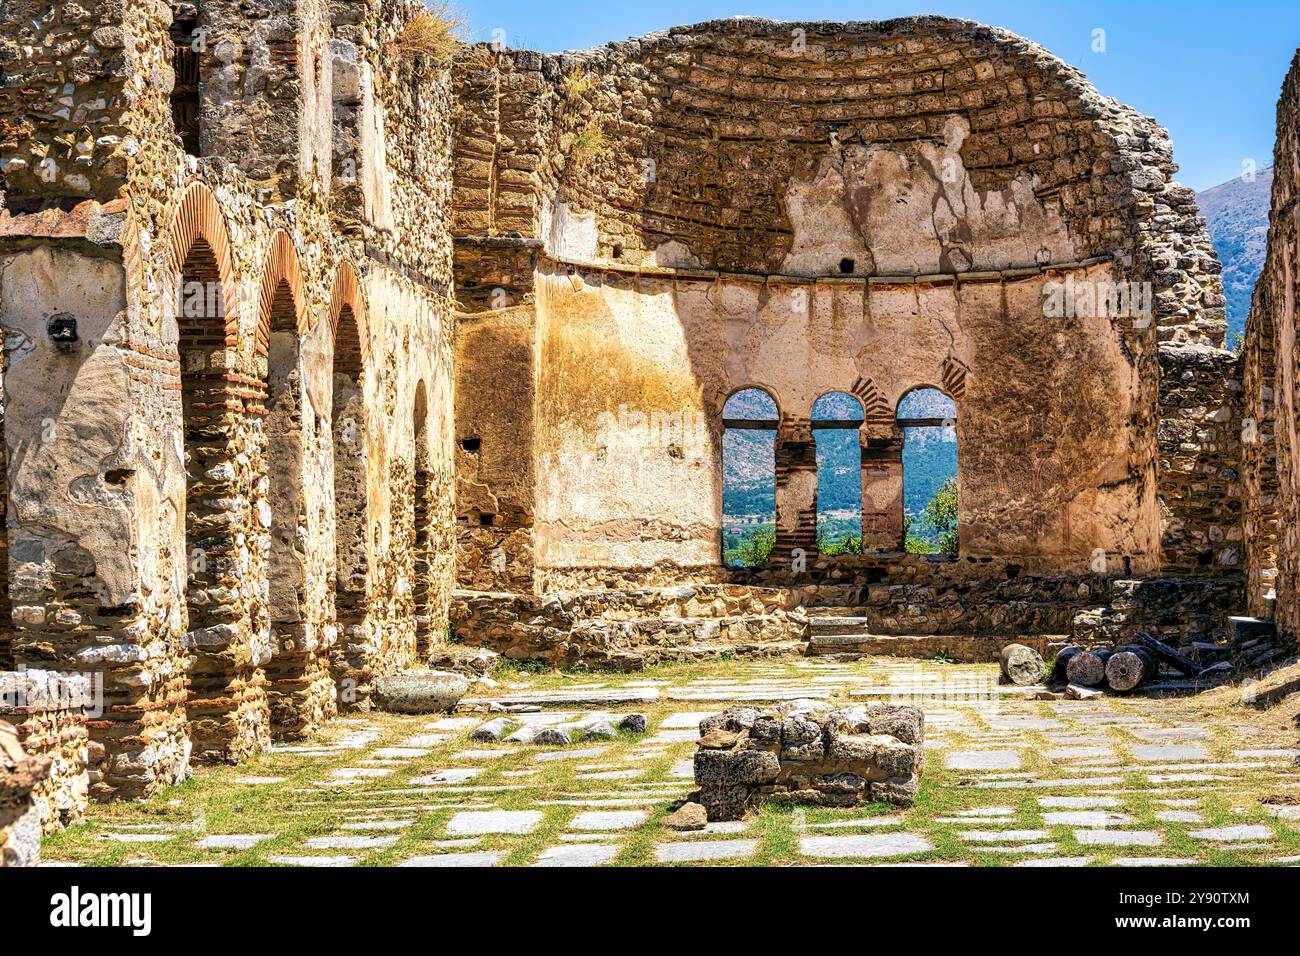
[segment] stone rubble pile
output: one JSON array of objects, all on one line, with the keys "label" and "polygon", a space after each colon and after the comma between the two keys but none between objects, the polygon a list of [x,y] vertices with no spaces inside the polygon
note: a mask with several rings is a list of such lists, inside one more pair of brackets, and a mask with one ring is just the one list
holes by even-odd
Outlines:
[{"label": "stone rubble pile", "polygon": [[1281,666],[1288,657],[1295,655],[1295,648],[1291,646],[1279,635],[1274,622],[1246,617],[1230,617],[1229,621],[1231,634],[1228,649],[1232,662],[1238,670],[1243,672],[1260,670],[1265,668]]},{"label": "stone rubble pile", "polygon": [[764,800],[787,800],[842,807],[876,800],[907,807],[915,800],[923,764],[924,716],[918,707],[880,703],[819,712],[826,704],[796,701],[782,711],[764,713],[749,707],[735,707],[701,721],[693,775],[709,820],[738,820]]}]

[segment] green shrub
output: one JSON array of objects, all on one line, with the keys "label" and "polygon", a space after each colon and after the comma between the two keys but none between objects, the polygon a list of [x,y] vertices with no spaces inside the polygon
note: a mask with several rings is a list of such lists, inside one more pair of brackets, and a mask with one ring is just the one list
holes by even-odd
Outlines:
[{"label": "green shrub", "polygon": [[[958,487],[956,477],[950,477],[943,483],[915,521],[906,515],[904,520],[905,540],[905,549],[908,553],[929,554],[955,554],[958,549]],[[915,529],[925,529],[926,534],[915,533]]]},{"label": "green shrub", "polygon": [[818,538],[818,552],[823,556],[831,556],[857,554],[862,554],[862,540],[860,536],[848,536],[834,542],[823,536]]},{"label": "green shrub", "polygon": [[724,552],[724,564],[734,567],[754,568],[761,567],[766,564],[775,545],[775,528],[770,526],[757,529],[745,536],[733,547]]}]

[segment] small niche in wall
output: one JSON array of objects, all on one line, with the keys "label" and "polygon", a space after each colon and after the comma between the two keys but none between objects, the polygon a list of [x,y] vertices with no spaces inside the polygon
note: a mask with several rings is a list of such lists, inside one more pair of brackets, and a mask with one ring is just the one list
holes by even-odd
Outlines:
[{"label": "small niche in wall", "polygon": [[466,451],[477,453],[481,447],[481,439],[478,437],[466,437],[461,439],[459,443],[461,448]]},{"label": "small niche in wall", "polygon": [[199,25],[192,8],[187,5],[173,4],[174,14],[170,32],[173,45],[173,58],[172,63],[174,79],[170,100],[175,130],[185,152],[197,156],[200,152],[200,58]]},{"label": "small niche in wall", "polygon": [[856,268],[856,263],[854,259],[845,257],[841,259],[839,265],[839,270],[841,274],[850,275],[854,273]]},{"label": "small niche in wall", "polygon": [[496,516],[492,514],[479,514],[479,524],[483,527],[490,527],[494,525]]}]

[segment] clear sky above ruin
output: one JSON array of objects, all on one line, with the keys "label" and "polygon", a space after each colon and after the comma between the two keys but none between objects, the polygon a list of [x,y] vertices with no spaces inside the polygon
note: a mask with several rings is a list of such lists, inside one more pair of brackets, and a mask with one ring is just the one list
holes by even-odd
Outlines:
[{"label": "clear sky above ruin", "polygon": [[[795,3],[772,0],[661,0],[651,3],[612,3],[607,0],[463,0],[474,38],[490,41],[494,29],[504,30],[507,45],[551,52],[589,47],[678,25],[738,15],[760,16],[778,20],[832,20],[879,19],[928,13],[972,19],[1028,36],[1085,73],[1100,91],[1155,117],[1171,131],[1182,182],[1199,191],[1243,174],[1243,161],[1252,160],[1260,167],[1271,164],[1276,104],[1280,87],[1300,39],[1300,4],[1293,0],[1267,0],[1239,5],[1207,0],[1119,0],[1062,0],[1035,3],[1013,0],[847,2],[843,0],[807,0]],[[1104,51],[1093,51],[1095,30],[1104,30]]]}]

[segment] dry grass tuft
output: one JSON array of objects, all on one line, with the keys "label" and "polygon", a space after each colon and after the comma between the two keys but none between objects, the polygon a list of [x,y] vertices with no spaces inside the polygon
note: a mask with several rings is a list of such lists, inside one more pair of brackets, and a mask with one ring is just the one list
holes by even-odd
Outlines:
[{"label": "dry grass tuft", "polygon": [[581,161],[592,158],[603,152],[608,146],[607,140],[601,128],[593,123],[584,128],[573,141],[570,152],[572,157],[577,161]]},{"label": "dry grass tuft", "polygon": [[1241,681],[1201,693],[1191,700],[1197,710],[1213,718],[1253,726],[1292,730],[1300,729],[1300,663],[1293,663],[1265,675],[1258,680]]},{"label": "dry grass tuft", "polygon": [[403,26],[399,35],[398,46],[403,55],[423,54],[440,63],[449,61],[454,55],[458,45],[466,40],[467,21],[457,8],[442,0],[432,0],[427,9],[411,17]]},{"label": "dry grass tuft", "polygon": [[575,66],[566,75],[563,82],[564,94],[567,101],[572,102],[582,97],[591,86],[591,80],[588,74],[582,68]]}]

